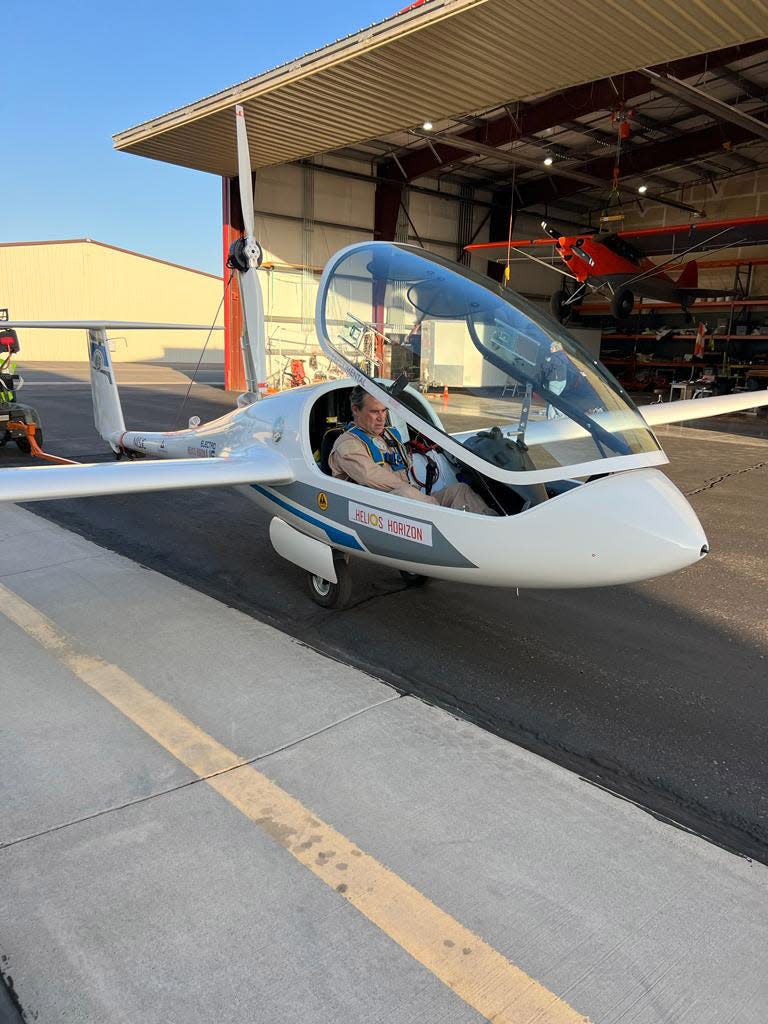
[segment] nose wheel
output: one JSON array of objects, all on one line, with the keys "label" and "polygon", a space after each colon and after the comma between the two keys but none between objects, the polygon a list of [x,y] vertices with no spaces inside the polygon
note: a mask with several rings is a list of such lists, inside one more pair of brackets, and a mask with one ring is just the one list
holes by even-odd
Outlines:
[{"label": "nose wheel", "polygon": [[340,558],[333,561],[337,579],[336,583],[311,573],[307,573],[306,580],[309,596],[319,605],[326,608],[337,609],[343,608],[348,604],[352,594],[352,579],[349,566],[346,560]]}]

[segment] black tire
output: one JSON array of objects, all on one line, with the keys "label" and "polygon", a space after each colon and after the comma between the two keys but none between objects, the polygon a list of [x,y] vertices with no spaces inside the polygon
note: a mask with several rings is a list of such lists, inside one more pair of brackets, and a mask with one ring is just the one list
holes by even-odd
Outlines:
[{"label": "black tire", "polygon": [[628,318],[633,310],[635,298],[633,292],[626,288],[616,292],[612,298],[611,303],[611,314],[618,320],[624,320]]},{"label": "black tire", "polygon": [[7,430],[0,433],[0,448],[4,447],[8,442],[10,435]]},{"label": "black tire", "polygon": [[309,595],[315,603],[325,608],[334,609],[342,609],[348,604],[352,593],[352,579],[350,569],[346,561],[339,559],[334,564],[337,577],[337,584],[308,572],[306,578],[306,582]]},{"label": "black tire", "polygon": [[400,574],[402,578],[409,587],[421,587],[425,585],[429,582],[429,577],[423,575],[400,570]]},{"label": "black tire", "polygon": [[564,288],[560,288],[552,294],[549,303],[550,312],[554,319],[561,323],[563,322],[565,311],[568,307],[564,307],[564,303],[567,297],[567,293]]}]

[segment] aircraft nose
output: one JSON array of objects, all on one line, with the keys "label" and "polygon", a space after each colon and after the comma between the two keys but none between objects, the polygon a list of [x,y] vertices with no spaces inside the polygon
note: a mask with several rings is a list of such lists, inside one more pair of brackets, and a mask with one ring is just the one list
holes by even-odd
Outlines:
[{"label": "aircraft nose", "polygon": [[604,562],[606,557],[620,558],[623,581],[630,582],[659,576],[682,569],[696,562],[709,551],[709,544],[694,510],[676,486],[659,470],[649,469],[608,477],[584,488],[587,495],[591,486],[596,488],[591,498],[602,506],[598,514],[608,532],[615,532],[623,552],[613,551],[610,542],[592,560]]},{"label": "aircraft nose", "polygon": [[696,562],[709,551],[708,542],[697,516],[685,497],[663,473],[655,469],[644,469],[612,475],[569,491],[532,509],[531,524],[539,517],[538,530],[544,529],[548,536],[547,548],[554,568],[550,585],[580,587],[629,583],[656,577],[682,569]]}]

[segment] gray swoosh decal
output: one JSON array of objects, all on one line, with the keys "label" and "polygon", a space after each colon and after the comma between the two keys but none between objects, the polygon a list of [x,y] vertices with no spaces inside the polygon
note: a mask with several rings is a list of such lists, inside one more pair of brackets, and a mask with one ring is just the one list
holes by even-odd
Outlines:
[{"label": "gray swoosh decal", "polygon": [[[313,517],[327,519],[346,530],[354,530],[371,553],[416,563],[454,567],[476,568],[476,564],[465,558],[455,546],[451,544],[435,524],[418,516],[418,506],[407,514],[407,518],[432,528],[432,547],[382,532],[359,523],[350,521],[348,510],[350,500],[387,511],[382,503],[385,493],[368,488],[359,487],[360,494],[348,497],[340,495],[322,486],[322,481],[316,486],[297,481],[290,484],[269,487],[276,494],[312,512]],[[318,504],[318,496],[321,492],[327,496],[328,506],[323,511]],[[399,512],[392,514],[403,515]]]}]

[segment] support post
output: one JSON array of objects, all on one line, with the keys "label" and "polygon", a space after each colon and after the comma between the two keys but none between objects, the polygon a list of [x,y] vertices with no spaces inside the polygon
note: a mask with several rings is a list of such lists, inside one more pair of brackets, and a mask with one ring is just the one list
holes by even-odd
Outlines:
[{"label": "support post", "polygon": [[223,263],[224,286],[231,276],[231,282],[225,292],[223,311],[225,342],[225,390],[246,391],[245,377],[242,358],[241,339],[244,327],[238,276],[226,267],[226,263],[231,243],[236,239],[244,235],[244,229],[237,178],[222,177]]},{"label": "support post", "polygon": [[[380,180],[376,184],[374,212],[374,241],[395,241],[397,228],[403,193],[403,184]],[[385,313],[383,287],[380,281],[374,284],[372,299],[372,321],[378,333],[375,343],[375,352],[380,374],[385,375],[388,370],[385,362],[389,354],[384,352],[384,347],[381,335],[385,329]]]}]

